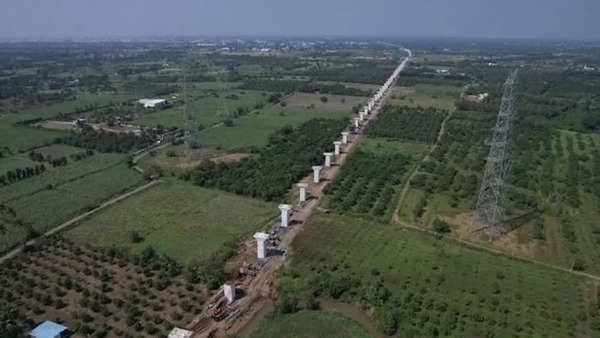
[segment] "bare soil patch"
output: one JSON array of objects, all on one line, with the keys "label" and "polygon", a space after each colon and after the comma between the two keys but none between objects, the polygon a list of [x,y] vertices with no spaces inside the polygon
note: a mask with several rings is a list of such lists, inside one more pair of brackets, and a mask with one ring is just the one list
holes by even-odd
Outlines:
[{"label": "bare soil patch", "polygon": [[244,153],[232,153],[230,154],[226,154],[224,155],[211,158],[211,162],[212,161],[216,163],[223,163],[236,162],[241,160],[250,156],[250,154]]}]

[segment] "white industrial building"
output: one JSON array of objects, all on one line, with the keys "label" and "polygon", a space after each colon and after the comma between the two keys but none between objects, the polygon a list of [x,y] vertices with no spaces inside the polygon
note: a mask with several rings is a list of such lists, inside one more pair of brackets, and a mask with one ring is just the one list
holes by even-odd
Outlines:
[{"label": "white industrial building", "polygon": [[139,99],[137,102],[142,105],[143,105],[144,108],[155,108],[160,107],[166,105],[167,101],[166,99]]}]

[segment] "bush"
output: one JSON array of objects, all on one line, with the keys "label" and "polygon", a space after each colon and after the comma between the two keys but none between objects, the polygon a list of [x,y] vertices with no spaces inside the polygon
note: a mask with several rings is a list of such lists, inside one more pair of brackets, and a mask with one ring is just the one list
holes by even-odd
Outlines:
[{"label": "bush", "polygon": [[573,265],[572,269],[575,271],[584,271],[585,268],[583,260],[579,258],[576,258],[573,264]]},{"label": "bush", "polygon": [[234,121],[231,119],[225,119],[227,120],[223,120],[225,121],[223,122],[226,127],[232,127],[234,125]]},{"label": "bush", "polygon": [[398,323],[396,317],[394,313],[394,309],[390,306],[385,306],[377,308],[374,315],[376,323],[378,329],[385,334],[390,336],[395,334],[398,328]]},{"label": "bush", "polygon": [[436,219],[435,221],[434,219],[433,225],[434,231],[438,232],[439,233],[447,233],[451,232],[451,229],[449,224],[442,220],[438,219]]},{"label": "bush", "polygon": [[131,231],[129,234],[130,241],[133,243],[138,243],[142,241],[143,241],[144,238],[136,231]]},{"label": "bush", "polygon": [[298,311],[299,310],[298,305],[298,301],[296,297],[285,293],[279,297],[279,300],[277,304],[277,310],[281,313],[293,313]]}]

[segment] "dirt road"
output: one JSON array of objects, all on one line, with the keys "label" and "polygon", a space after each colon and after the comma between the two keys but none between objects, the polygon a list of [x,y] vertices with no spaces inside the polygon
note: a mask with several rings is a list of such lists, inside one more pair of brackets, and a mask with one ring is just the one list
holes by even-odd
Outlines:
[{"label": "dirt road", "polygon": [[[161,182],[160,180],[154,180],[142,186],[113,198],[103,203],[99,206],[72,219],[59,225],[43,234],[43,235],[39,237],[47,237],[52,235],[84,219],[95,213],[104,209],[129,197],[140,192],[145,190]],[[23,245],[12,250],[0,257],[0,264],[9,259],[13,257],[23,250]],[[36,243],[36,238],[28,241],[25,245],[32,245]]]}]

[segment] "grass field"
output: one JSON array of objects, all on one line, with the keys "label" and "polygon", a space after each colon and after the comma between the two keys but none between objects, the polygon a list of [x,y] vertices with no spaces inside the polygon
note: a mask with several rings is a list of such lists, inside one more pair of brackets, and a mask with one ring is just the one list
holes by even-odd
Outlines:
[{"label": "grass field", "polygon": [[568,336],[589,337],[594,336],[585,315],[588,303],[595,299],[595,284],[580,277],[528,263],[464,247],[426,234],[398,229],[397,227],[349,217],[318,213],[312,216],[293,244],[294,253],[291,273],[284,273],[280,279],[282,288],[301,298],[310,296],[313,291],[311,286],[329,276],[329,280],[358,279],[360,284],[340,294],[338,290],[329,290],[343,301],[356,302],[379,309],[382,303],[369,303],[369,289],[384,287],[390,292],[384,303],[396,310],[398,333],[411,333],[415,336],[430,336],[435,332],[444,335],[466,337],[498,336],[547,337],[563,337]]},{"label": "grass field", "polygon": [[372,137],[363,137],[358,145],[358,149],[375,153],[379,155],[389,155],[399,153],[413,156],[415,160],[421,160],[429,147],[429,145],[422,143],[414,143],[384,138]]},{"label": "grass field", "polygon": [[[86,243],[106,247],[127,247],[132,253],[137,253],[149,245],[153,246],[158,252],[166,254],[183,264],[206,257],[220,247],[224,242],[238,237],[243,234],[251,232],[266,224],[269,219],[278,213],[277,205],[218,191],[201,188],[188,183],[172,179],[166,179],[163,183],[107,209],[69,231],[65,236],[79,243]],[[130,231],[136,231],[145,239],[139,243],[132,243],[129,238]]]},{"label": "grass field", "polygon": [[[41,164],[30,159],[27,153],[22,153],[0,159],[0,175],[9,170],[20,168],[32,167]],[[70,154],[82,152],[86,150],[80,148],[59,144],[54,144],[46,147],[37,148],[36,151],[41,153],[45,158],[48,154],[53,158],[58,158],[64,156],[69,156]],[[47,169],[52,169],[51,166],[45,163],[46,167],[51,167]],[[0,200],[2,200],[1,196]]]},{"label": "grass field", "polygon": [[241,336],[240,338],[273,338],[286,337],[309,338],[327,338],[331,337],[348,338],[370,337],[370,335],[356,322],[335,312],[319,311],[301,311],[296,313],[283,315],[281,314],[270,314],[266,316],[254,327],[250,329],[248,333]]},{"label": "grass field", "polygon": [[[6,233],[0,238],[0,253],[25,240],[29,227],[36,232],[42,233],[78,214],[94,207],[114,195],[141,183],[143,179],[141,174],[127,167],[124,154],[107,154],[97,153],[92,156],[79,161],[71,161],[66,166],[54,168],[50,166],[42,176],[35,176],[4,187],[0,188],[0,203],[12,208],[16,213],[18,219],[24,221],[25,225],[20,227],[10,226]],[[78,148],[59,145],[40,149],[44,152],[59,155],[65,155],[72,152],[83,151]],[[20,154],[16,157],[25,157],[25,154]]]},{"label": "grass field", "polygon": [[[126,160],[126,156],[121,154],[103,153],[97,153],[94,155],[79,161],[69,161],[66,166],[58,167],[54,168],[46,163],[47,171],[42,175],[29,178],[7,186],[0,189],[0,203],[27,195],[34,193],[40,190],[46,190],[49,184],[55,187],[80,178],[95,172],[99,172],[103,170],[114,166]],[[27,155],[17,155],[21,157]]]},{"label": "grass field", "polygon": [[13,170],[19,168],[33,167],[40,164],[34,161],[33,161],[25,154],[19,154],[13,156],[7,157],[0,159],[0,175],[3,175],[6,171]]},{"label": "grass field", "polygon": [[412,107],[418,106],[425,107],[433,107],[445,109],[452,109],[456,100],[458,99],[463,88],[459,86],[443,85],[417,84],[410,87],[404,87],[400,86],[396,87],[393,95],[387,102],[390,104],[411,106]]},{"label": "grass field", "polygon": [[[142,115],[134,121],[137,124],[148,127],[160,124],[166,127],[181,127],[184,125],[183,116],[183,106],[179,106],[173,108],[150,113]],[[201,98],[195,101],[190,105],[190,109],[196,110],[196,115],[199,123],[206,127],[226,119],[226,115],[219,116],[217,112],[218,98],[212,97]],[[246,107],[251,110],[254,110],[255,105],[261,103],[265,103],[267,98],[266,92],[246,90],[230,90],[229,95],[236,95],[238,99],[224,99],[226,108],[230,111],[234,111],[238,108],[242,108]]]},{"label": "grass field", "polygon": [[18,113],[0,116],[0,144],[8,147],[14,151],[21,151],[52,143],[55,138],[65,135],[65,132],[46,130],[40,128],[15,126],[15,123],[25,120],[40,118],[45,119],[51,118],[56,116],[60,113],[68,113],[79,107],[94,104],[102,105],[111,102],[121,102],[134,98],[128,95],[106,94],[95,94],[84,93],[77,95],[76,100],[28,109]]},{"label": "grass field", "polygon": [[[305,93],[297,92],[284,100],[290,107],[309,107],[311,106],[317,109],[348,110],[357,105],[365,102],[367,100],[363,97],[337,95],[321,94]],[[322,97],[327,98],[326,102],[322,102]]]},{"label": "grass field", "polygon": [[[302,95],[313,95],[305,101],[301,101],[295,98],[294,103],[284,107],[277,105],[267,107],[258,114],[254,113],[236,120],[232,127],[221,125],[214,128],[208,129],[201,133],[200,138],[204,145],[210,147],[228,149],[242,148],[252,146],[262,146],[266,144],[269,135],[275,131],[287,125],[295,126],[314,118],[328,118],[337,119],[351,116],[351,105],[347,100],[344,105],[339,101],[332,100],[326,104],[321,108],[307,108],[306,105],[310,105],[310,102],[316,102],[320,96],[316,94],[304,94]],[[306,102],[301,104],[298,102]]]},{"label": "grass field", "polygon": [[85,149],[68,145],[60,144],[55,144],[45,147],[37,148],[36,151],[41,153],[45,157],[49,156],[52,158],[67,157],[72,154],[80,153],[85,151]]}]

